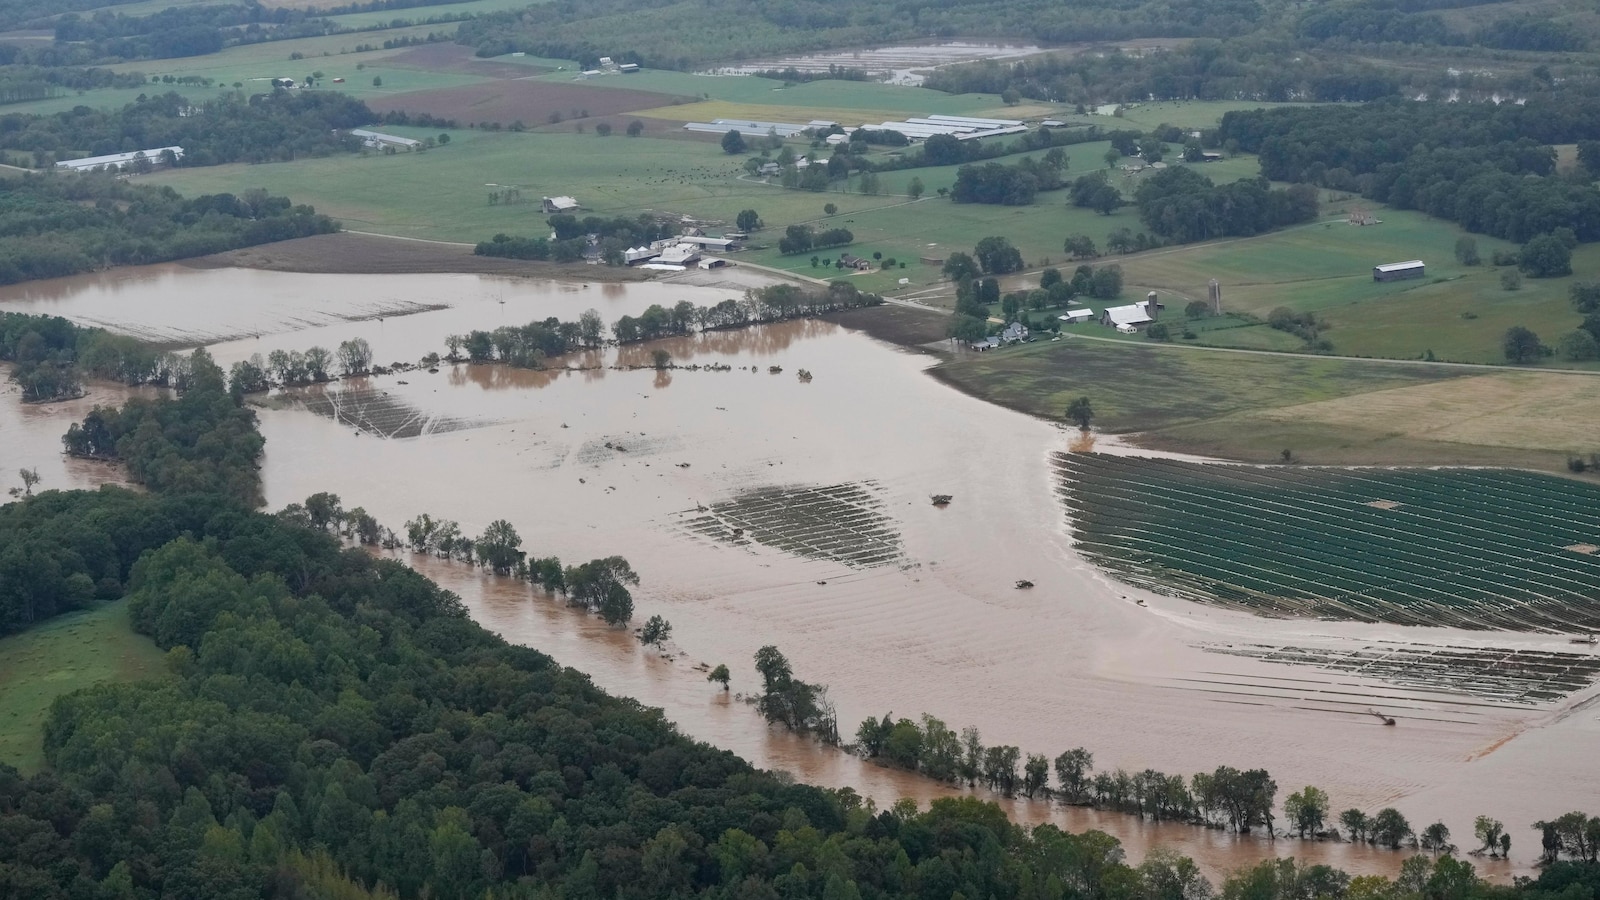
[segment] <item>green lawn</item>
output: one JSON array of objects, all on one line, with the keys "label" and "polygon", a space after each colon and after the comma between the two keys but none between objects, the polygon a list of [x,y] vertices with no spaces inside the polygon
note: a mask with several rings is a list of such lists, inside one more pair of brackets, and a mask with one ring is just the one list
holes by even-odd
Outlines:
[{"label": "green lawn", "polygon": [[163,654],[149,639],[134,633],[129,626],[126,601],[117,601],[91,610],[61,615],[22,633],[0,639],[0,760],[28,774],[42,767],[42,728],[52,702],[63,694],[104,682],[138,680],[164,674]]}]

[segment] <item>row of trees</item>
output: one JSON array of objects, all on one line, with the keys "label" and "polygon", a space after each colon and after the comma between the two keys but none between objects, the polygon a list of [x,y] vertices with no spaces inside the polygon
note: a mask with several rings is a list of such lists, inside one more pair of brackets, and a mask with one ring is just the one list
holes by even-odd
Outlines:
[{"label": "row of trees", "polygon": [[597,310],[584,311],[577,322],[563,322],[554,318],[521,326],[506,326],[490,331],[476,330],[464,335],[450,335],[446,340],[449,361],[464,359],[474,362],[501,362],[525,368],[541,368],[547,359],[580,349],[599,348],[609,340],[623,344],[691,334],[698,330],[715,330],[742,327],[881,304],[878,295],[864,293],[848,282],[838,281],[821,290],[807,290],[788,283],[747,290],[744,300],[729,299],[710,306],[699,306],[684,300],[669,308],[654,303],[638,316],[622,316],[607,330]]},{"label": "row of trees", "polygon": [[1066,158],[1063,153],[1053,159],[1049,153],[1039,160],[1024,158],[1011,165],[990,162],[980,165],[964,165],[959,168],[950,196],[954,202],[1020,206],[1032,204],[1039,192],[1059,190],[1064,187],[1063,174],[1066,168]]},{"label": "row of trees", "polygon": [[854,235],[849,229],[841,227],[824,229],[819,232],[808,225],[791,225],[786,228],[784,235],[778,239],[779,252],[788,256],[828,248],[848,245],[854,242]]}]

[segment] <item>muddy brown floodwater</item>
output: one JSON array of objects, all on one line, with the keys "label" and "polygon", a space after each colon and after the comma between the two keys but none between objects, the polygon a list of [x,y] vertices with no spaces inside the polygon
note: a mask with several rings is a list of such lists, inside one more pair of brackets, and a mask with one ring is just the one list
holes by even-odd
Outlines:
[{"label": "muddy brown floodwater", "polygon": [[[1528,869],[1538,847],[1530,823],[1600,799],[1600,729],[1594,685],[1551,702],[1499,702],[1347,672],[1207,651],[1220,645],[1266,645],[1335,650],[1394,644],[1516,650],[1569,650],[1561,637],[1270,619],[1184,603],[1120,585],[1077,557],[1048,459],[1070,441],[1057,427],[959,394],[923,374],[929,361],[827,322],[800,321],[598,352],[565,360],[583,372],[464,365],[344,382],[282,396],[260,415],[267,442],[263,487],[273,508],[328,489],[395,528],[424,510],[475,534],[496,517],[512,521],[530,552],[571,561],[622,553],[642,575],[636,616],[664,615],[675,626],[671,661],[527,588],[462,566],[403,556],[460,594],[483,625],[590,674],[603,689],[661,707],[688,734],[818,784],[853,787],[884,805],[903,795],[927,800],[945,789],[767,729],[753,709],[709,685],[696,664],[729,664],[736,693],[758,685],[751,656],[762,644],[777,644],[802,678],[827,684],[846,733],[865,716],[934,714],[954,727],[978,726],[986,740],[1052,756],[1077,745],[1093,751],[1097,768],[1195,773],[1224,765],[1270,769],[1284,795],[1310,783],[1330,792],[1336,810],[1396,805],[1418,827],[1442,819],[1467,848],[1476,814],[1500,817],[1513,835],[1513,863],[1474,862],[1495,877]],[[585,289],[486,279],[457,283],[447,308],[395,318],[327,321],[299,331],[214,345],[218,361],[364,336],[386,360],[441,350],[445,333],[598,307],[608,320],[655,302],[717,302],[729,291],[658,283]],[[1134,858],[1161,844],[1195,857],[1211,875],[1278,853],[1329,862],[1355,873],[1394,872],[1403,856],[1354,846],[1253,838],[1019,801],[1004,804],[1020,820],[1102,828],[1122,839]],[[59,452],[58,436],[77,409],[25,410],[13,398],[0,405],[0,472]],[[114,310],[131,331],[210,327],[171,319],[178,299]],[[425,277],[365,295],[441,303]],[[52,300],[60,314],[76,317],[75,297],[102,289],[92,277]],[[92,483],[106,473],[57,467],[45,486]],[[174,276],[164,292],[208,291],[205,277]],[[687,369],[638,369],[658,347]],[[315,279],[302,284],[346,299],[359,293]],[[249,310],[254,299],[243,286],[220,302]],[[340,278],[270,273],[292,292],[296,278]],[[947,508],[930,504],[933,493],[954,495]],[[1385,728],[1370,709],[1398,718]]]}]

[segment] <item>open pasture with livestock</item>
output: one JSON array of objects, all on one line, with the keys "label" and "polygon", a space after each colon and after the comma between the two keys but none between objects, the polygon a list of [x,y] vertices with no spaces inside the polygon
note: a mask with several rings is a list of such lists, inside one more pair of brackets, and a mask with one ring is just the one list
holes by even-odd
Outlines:
[{"label": "open pasture with livestock", "polygon": [[1589,549],[1600,541],[1600,486],[1512,470],[1394,470],[1197,464],[1172,460],[1059,453],[1055,460],[1078,548],[1089,558],[1132,584],[1199,602],[1249,610],[1263,615],[1523,631],[1590,632],[1600,627],[1600,556]]}]

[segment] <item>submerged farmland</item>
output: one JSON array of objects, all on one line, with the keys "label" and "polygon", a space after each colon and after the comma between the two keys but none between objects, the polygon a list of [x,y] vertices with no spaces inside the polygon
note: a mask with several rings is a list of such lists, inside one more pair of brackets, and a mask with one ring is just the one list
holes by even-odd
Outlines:
[{"label": "submerged farmland", "polygon": [[1054,457],[1080,552],[1132,584],[1202,602],[1242,608],[1262,614],[1479,629],[1585,631],[1600,629],[1600,487],[1564,479],[1510,470],[1392,470],[1198,464],[1173,460],[1062,453]]}]

